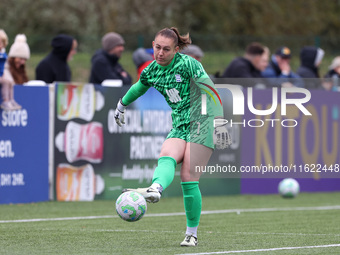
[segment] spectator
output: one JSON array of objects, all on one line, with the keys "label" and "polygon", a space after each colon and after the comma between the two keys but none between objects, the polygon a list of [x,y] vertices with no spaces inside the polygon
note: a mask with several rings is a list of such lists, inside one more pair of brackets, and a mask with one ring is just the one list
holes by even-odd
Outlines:
[{"label": "spectator", "polygon": [[52,48],[53,48],[49,55],[46,56],[38,65],[36,69],[36,80],[41,80],[47,83],[51,83],[57,81],[70,82],[72,78],[71,74],[71,70],[67,62],[76,54],[78,45],[77,40],[70,36],[64,34],[60,34],[53,38],[51,44]]},{"label": "spectator", "polygon": [[132,81],[131,77],[123,68],[118,62],[124,50],[124,46],[125,42],[121,35],[115,32],[111,32],[104,35],[102,39],[102,49],[98,50],[93,56],[91,61],[92,65],[90,77],[90,83],[101,84],[104,80],[109,79],[118,79],[122,80],[123,85],[131,85]]},{"label": "spectator", "polygon": [[7,111],[10,110],[15,110],[13,105],[12,104],[14,92],[13,88],[14,84],[14,83],[4,78],[4,72],[5,64],[7,60],[6,47],[8,44],[8,39],[7,35],[3,29],[0,29],[0,80],[1,90],[2,100],[3,100],[0,106],[2,109]]},{"label": "spectator", "polygon": [[[190,56],[197,60],[197,61],[202,62],[202,58],[204,57],[204,54],[202,50],[199,46],[192,44],[190,44],[181,51],[182,54],[185,54]],[[209,74],[209,77],[212,79],[218,78],[220,77],[220,73],[219,71],[214,74]]]},{"label": "spectator", "polygon": [[291,57],[291,52],[289,48],[284,46],[277,49],[275,53],[271,56],[271,60],[269,64],[266,69],[262,72],[262,76],[266,78],[267,83],[271,86],[278,86],[282,85],[284,87],[293,87],[291,86],[303,87],[303,82],[298,75],[291,71],[290,61]]},{"label": "spectator", "polygon": [[[258,63],[255,63],[255,67],[262,72],[263,71],[266,69],[269,63],[270,51],[268,47],[264,46],[263,45],[264,51],[260,58]],[[262,77],[262,74],[261,75]]]},{"label": "spectator", "polygon": [[[253,42],[247,46],[244,57],[238,57],[233,60],[226,69],[221,77],[222,78],[262,78],[261,72],[264,71],[268,64],[269,56],[269,49],[261,44],[256,42]],[[243,86],[252,86],[256,85],[259,81],[258,79],[246,80],[241,81]]]},{"label": "spectator", "polygon": [[4,100],[3,104],[4,104],[2,108],[6,110],[16,110],[22,107],[14,100],[14,96],[13,85],[16,84],[22,84],[28,81],[26,70],[26,62],[30,57],[30,51],[25,34],[18,34],[15,38],[15,40],[10,49],[4,71],[3,78],[8,84],[3,96]]},{"label": "spectator", "polygon": [[301,62],[300,66],[297,71],[297,73],[300,77],[305,78],[313,78],[315,79],[311,79],[305,80],[306,87],[309,88],[319,88],[321,84],[320,85],[320,80],[317,78],[320,78],[319,71],[319,67],[322,61],[324,55],[324,51],[320,48],[315,47],[311,46],[306,46],[301,49],[300,56],[300,62]]},{"label": "spectator", "polygon": [[[26,36],[23,34],[18,34],[15,39],[14,43],[12,45],[8,54],[8,67],[6,64],[5,71],[5,75],[10,78],[9,79],[13,80],[15,84],[23,84],[28,81],[28,76],[26,70],[26,62],[30,57],[30,50],[28,45],[27,42]],[[7,70],[9,71],[9,75],[7,76]]]},{"label": "spectator", "polygon": [[144,69],[147,66],[154,60],[153,55],[152,55],[144,48],[138,48],[138,49],[134,51],[133,56],[132,54],[133,61],[137,69],[137,79],[139,79],[141,73]]},{"label": "spectator", "polygon": [[188,55],[194,58],[200,62],[201,62],[204,55],[204,54],[200,47],[196,45],[192,44],[189,45],[180,52],[187,55]]},{"label": "spectator", "polygon": [[322,84],[322,87],[326,90],[332,90],[338,91],[339,86],[340,70],[340,56],[338,56],[334,58],[330,66],[329,65],[329,70],[325,76],[324,75],[324,80]]}]

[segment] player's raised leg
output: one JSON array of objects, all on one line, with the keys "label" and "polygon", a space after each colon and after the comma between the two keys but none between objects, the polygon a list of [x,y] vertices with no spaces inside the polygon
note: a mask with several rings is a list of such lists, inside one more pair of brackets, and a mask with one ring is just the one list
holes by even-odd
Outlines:
[{"label": "player's raised leg", "polygon": [[175,171],[177,163],[181,162],[186,148],[186,143],[184,140],[177,138],[169,138],[163,143],[159,159],[158,160],[158,165],[154,171],[153,178],[151,186],[146,188],[130,189],[124,189],[123,192],[130,191],[135,191],[143,195],[147,202],[155,203],[159,201],[161,197],[163,191],[170,185],[174,178]]},{"label": "player's raised leg", "polygon": [[179,245],[184,246],[195,246],[198,244],[197,239],[197,231],[200,219],[202,204],[202,198],[201,193],[199,187],[199,179],[201,175],[201,171],[196,171],[197,168],[194,166],[206,166],[210,158],[213,151],[212,149],[200,144],[192,143],[187,143],[181,170],[181,182],[183,194],[184,206],[186,214],[187,224],[186,234],[184,241]]}]

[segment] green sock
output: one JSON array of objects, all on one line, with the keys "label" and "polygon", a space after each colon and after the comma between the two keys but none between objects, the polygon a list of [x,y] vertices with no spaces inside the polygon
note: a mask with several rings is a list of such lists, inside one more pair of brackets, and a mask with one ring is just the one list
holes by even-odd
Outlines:
[{"label": "green sock", "polygon": [[181,183],[182,187],[184,203],[185,213],[186,211],[187,225],[189,227],[197,227],[199,224],[202,206],[202,198],[201,193],[199,187],[199,183],[198,181],[194,181],[192,182],[183,182]]},{"label": "green sock", "polygon": [[175,171],[177,163],[175,159],[171,157],[167,156],[163,156],[165,157],[160,157],[158,160],[158,165],[154,171],[152,183],[157,183],[161,185],[164,191],[169,185],[170,185],[174,178]]}]

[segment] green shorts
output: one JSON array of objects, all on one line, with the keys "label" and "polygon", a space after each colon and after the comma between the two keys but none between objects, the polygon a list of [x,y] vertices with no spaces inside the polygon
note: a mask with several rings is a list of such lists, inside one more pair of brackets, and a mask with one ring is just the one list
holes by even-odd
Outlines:
[{"label": "green shorts", "polygon": [[214,119],[213,117],[209,117],[207,118],[201,118],[196,121],[193,121],[189,123],[180,125],[172,128],[170,132],[167,137],[167,139],[172,138],[177,138],[185,140],[186,142],[190,142],[194,143],[201,144],[210,148],[215,149],[215,146],[213,141],[214,125],[213,121]]}]

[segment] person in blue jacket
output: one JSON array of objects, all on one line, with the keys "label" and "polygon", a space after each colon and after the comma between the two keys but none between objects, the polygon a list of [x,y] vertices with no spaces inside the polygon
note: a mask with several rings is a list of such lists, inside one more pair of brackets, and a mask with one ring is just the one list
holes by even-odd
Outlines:
[{"label": "person in blue jacket", "polygon": [[289,48],[285,46],[282,47],[278,48],[272,56],[269,64],[266,69],[262,71],[262,75],[266,80],[266,84],[273,87],[281,86],[284,87],[304,87],[303,81],[300,76],[295,73],[291,70],[290,59],[291,61],[291,52]]}]

